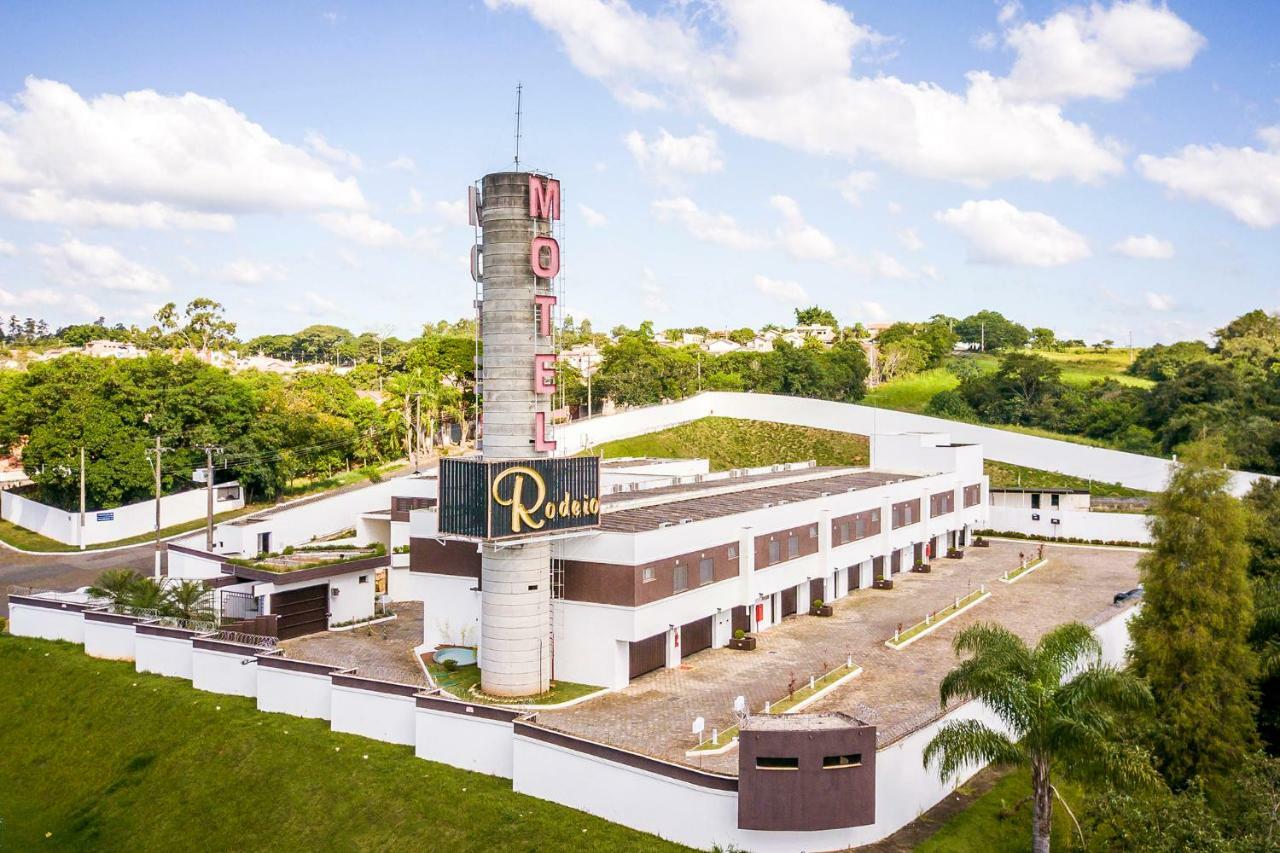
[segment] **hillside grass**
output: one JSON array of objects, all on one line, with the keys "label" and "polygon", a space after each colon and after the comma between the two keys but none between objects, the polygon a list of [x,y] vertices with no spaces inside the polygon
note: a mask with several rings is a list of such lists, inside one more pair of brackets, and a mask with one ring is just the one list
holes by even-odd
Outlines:
[{"label": "hillside grass", "polygon": [[1092,495],[1103,497],[1130,497],[1153,498],[1156,493],[1126,487],[1116,483],[1106,483],[1065,474],[1024,467],[987,459],[984,465],[985,472],[990,479],[990,488],[1063,488],[1088,490]]},{"label": "hillside grass", "polygon": [[132,663],[89,659],[80,646],[0,635],[0,716],[6,731],[0,755],[0,849],[143,851],[183,848],[205,851],[348,850],[422,849],[460,851],[618,850],[651,851],[683,849],[656,838],[558,805],[514,793],[508,780],[464,771],[415,758],[412,748],[331,732],[326,721],[257,712],[253,700],[196,691],[184,680],[135,673]]},{"label": "hillside grass", "polygon": [[[979,850],[989,853],[1023,853],[1031,847],[1031,802],[1025,799],[1030,795],[1030,776],[1028,770],[1019,770],[1004,777],[962,811],[953,816],[933,835],[915,847],[916,853],[968,853]],[[1055,801],[1051,837],[1052,849],[1056,851],[1078,851],[1083,849],[1070,817],[1060,803]],[[1078,786],[1058,780],[1054,782],[1078,818],[1081,813],[1082,794]]]},{"label": "hillside grass", "polygon": [[588,452],[603,453],[606,459],[622,457],[707,458],[713,471],[744,467],[754,467],[812,459],[821,466],[865,466],[869,464],[869,443],[865,436],[813,428],[720,417],[709,417],[660,431],[606,443]]}]

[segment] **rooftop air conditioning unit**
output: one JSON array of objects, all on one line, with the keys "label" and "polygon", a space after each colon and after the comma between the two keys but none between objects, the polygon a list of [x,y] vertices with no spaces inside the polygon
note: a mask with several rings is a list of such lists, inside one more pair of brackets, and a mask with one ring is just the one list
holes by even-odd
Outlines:
[{"label": "rooftop air conditioning unit", "polygon": [[683,525],[689,523],[694,519],[690,518],[687,517],[685,518],[680,519],[679,523]]},{"label": "rooftop air conditioning unit", "polygon": [[659,528],[664,528],[672,525],[672,522],[668,521],[661,521],[658,525]]},{"label": "rooftop air conditioning unit", "polygon": [[771,502],[765,502],[762,507],[763,508],[769,508],[773,507],[773,503]]}]

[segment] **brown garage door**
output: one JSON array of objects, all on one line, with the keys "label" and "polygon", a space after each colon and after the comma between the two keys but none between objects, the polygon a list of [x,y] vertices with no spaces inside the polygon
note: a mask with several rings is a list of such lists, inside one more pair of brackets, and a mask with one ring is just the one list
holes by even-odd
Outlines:
[{"label": "brown garage door", "polygon": [[283,640],[303,635],[328,630],[328,601],[329,589],[328,584],[318,584],[271,595],[270,606],[272,613],[278,616],[278,637]]},{"label": "brown garage door", "polygon": [[712,631],[713,617],[708,616],[704,619],[699,619],[681,626],[680,635],[682,657],[686,657],[699,651],[712,647]]},{"label": "brown garage door", "polygon": [[735,631],[741,630],[747,632],[751,632],[751,626],[749,609],[745,606],[735,606],[732,611],[732,630]]},{"label": "brown garage door", "polygon": [[640,675],[665,666],[666,660],[666,633],[664,632],[639,641],[629,643],[630,671],[630,678],[635,678]]},{"label": "brown garage door", "polygon": [[825,604],[824,595],[824,581],[821,579],[812,579],[809,584],[809,588],[808,595],[809,599],[806,603],[806,610],[812,607],[813,601],[823,600]]},{"label": "brown garage door", "polygon": [[781,591],[781,615],[784,619],[787,616],[794,615],[797,611],[797,594],[796,587],[788,587]]}]

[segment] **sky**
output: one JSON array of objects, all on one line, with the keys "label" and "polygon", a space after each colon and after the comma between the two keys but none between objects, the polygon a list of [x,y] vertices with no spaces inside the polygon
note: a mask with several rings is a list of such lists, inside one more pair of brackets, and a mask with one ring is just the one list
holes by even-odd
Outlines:
[{"label": "sky", "polygon": [[1141,344],[1205,336],[1245,310],[1280,308],[1280,5],[1273,2],[892,2],[801,0],[509,0],[360,3],[0,3],[0,315],[41,316],[55,326],[96,319],[146,326],[159,305],[207,296],[224,303],[242,338],[325,323],[410,337],[425,323],[471,315],[473,291],[465,260],[474,238],[464,210],[466,187],[486,173],[513,167],[516,83],[524,85],[520,162],[563,181],[565,313],[604,329],[617,325],[740,327],[789,322],[795,306],[822,305],[847,324],[965,315],[986,307],[1068,337]]}]

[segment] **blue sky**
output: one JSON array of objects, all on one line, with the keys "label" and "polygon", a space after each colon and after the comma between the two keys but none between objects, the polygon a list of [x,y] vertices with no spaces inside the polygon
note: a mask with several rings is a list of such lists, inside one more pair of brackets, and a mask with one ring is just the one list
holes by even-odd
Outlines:
[{"label": "blue sky", "polygon": [[1280,51],[1275,3],[826,3],[821,0],[652,3],[592,0],[493,0],[467,3],[0,4],[0,314],[44,316],[55,324],[107,318],[145,325],[157,305],[207,294],[225,303],[244,335],[292,330],[316,321],[413,335],[422,323],[469,313],[472,287],[463,260],[473,238],[460,202],[470,181],[511,163],[515,82],[525,83],[523,161],[563,179],[567,312],[606,328],[618,323],[731,327],[786,321],[796,304],[824,304],[845,322],[908,319],[994,307],[1027,324],[1049,324],[1068,336],[1142,343],[1204,335],[1242,311],[1280,306]]}]

